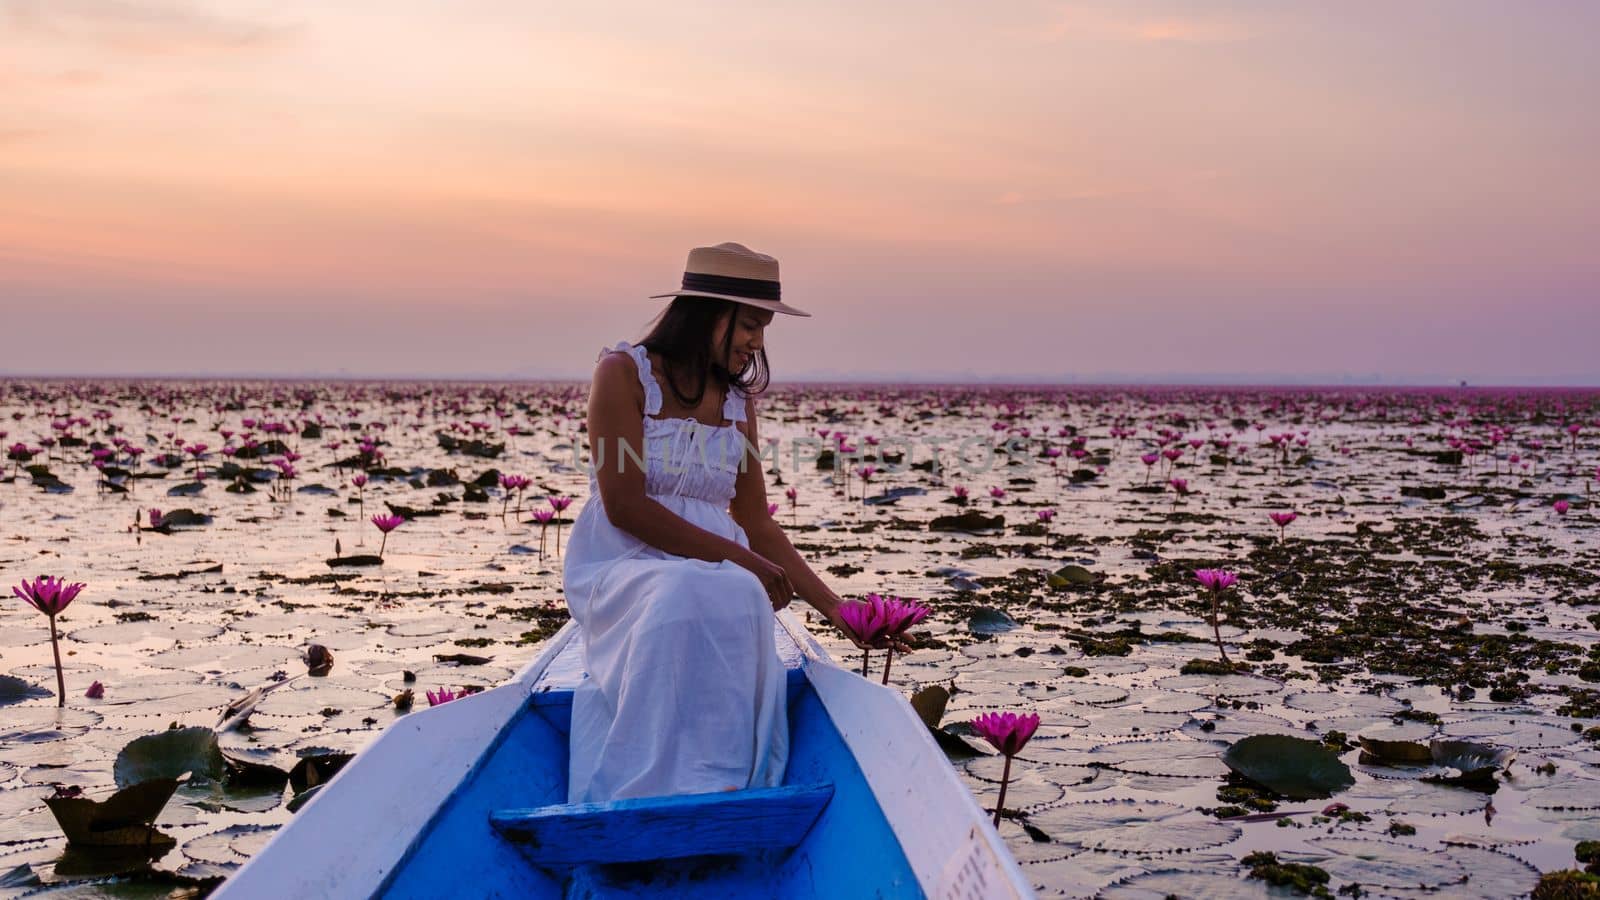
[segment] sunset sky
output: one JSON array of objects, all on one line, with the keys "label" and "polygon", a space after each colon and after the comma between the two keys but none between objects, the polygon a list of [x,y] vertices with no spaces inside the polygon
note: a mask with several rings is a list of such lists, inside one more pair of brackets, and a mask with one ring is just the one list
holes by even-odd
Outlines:
[{"label": "sunset sky", "polygon": [[0,0],[0,373],[587,377],[600,346],[639,336],[692,246],[734,240],[780,258],[785,299],[815,316],[777,319],[766,335],[776,378],[1158,380],[1359,378],[1600,384],[1600,3],[1581,0],[1258,2],[655,2],[548,3],[529,0]]}]

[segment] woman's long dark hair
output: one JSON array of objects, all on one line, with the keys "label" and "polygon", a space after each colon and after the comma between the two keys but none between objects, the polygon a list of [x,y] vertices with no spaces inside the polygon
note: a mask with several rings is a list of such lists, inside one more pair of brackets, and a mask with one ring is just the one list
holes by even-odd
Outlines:
[{"label": "woman's long dark hair", "polygon": [[[639,345],[657,353],[663,359],[667,384],[679,402],[687,408],[696,408],[703,399],[708,384],[712,381],[725,390],[734,385],[747,394],[761,394],[770,382],[770,371],[764,348],[757,351],[740,373],[730,373],[719,363],[713,363],[710,339],[719,318],[725,314],[737,315],[742,304],[716,298],[679,295],[672,300]],[[728,359],[735,323],[731,318],[717,357]],[[685,378],[693,383],[694,391],[684,390]]]}]

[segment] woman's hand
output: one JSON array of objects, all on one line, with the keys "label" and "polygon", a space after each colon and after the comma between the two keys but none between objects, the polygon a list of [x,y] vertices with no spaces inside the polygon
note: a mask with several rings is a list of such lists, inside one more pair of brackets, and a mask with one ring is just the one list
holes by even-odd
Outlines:
[{"label": "woman's hand", "polygon": [[794,589],[784,569],[770,560],[752,551],[747,551],[741,558],[731,560],[753,573],[766,590],[774,612],[788,606],[795,593]]}]

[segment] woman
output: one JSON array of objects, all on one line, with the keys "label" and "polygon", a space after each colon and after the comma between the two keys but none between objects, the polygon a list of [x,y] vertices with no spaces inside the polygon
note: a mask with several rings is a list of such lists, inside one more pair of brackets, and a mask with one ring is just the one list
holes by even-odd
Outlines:
[{"label": "woman", "polygon": [[768,384],[763,331],[776,314],[810,315],[780,301],[777,261],[733,242],[691,250],[682,283],[651,332],[636,346],[623,341],[601,354],[593,379],[587,416],[592,467],[589,496],[574,525],[564,566],[564,594],[582,635],[586,676],[573,694],[569,803],[781,785],[789,752],[784,668],[776,653],[773,614],[797,594],[838,626],[841,600],[806,564],[768,512],[762,468],[752,448],[759,446],[754,397]]}]

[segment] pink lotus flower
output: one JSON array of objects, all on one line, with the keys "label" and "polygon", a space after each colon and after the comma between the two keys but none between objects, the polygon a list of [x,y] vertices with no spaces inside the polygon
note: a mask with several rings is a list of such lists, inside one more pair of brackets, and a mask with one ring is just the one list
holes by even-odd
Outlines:
[{"label": "pink lotus flower", "polygon": [[104,697],[105,690],[102,683],[96,680],[89,687],[85,692],[85,698],[98,700]]},{"label": "pink lotus flower", "polygon": [[774,515],[779,510],[780,506],[778,503],[767,503],[767,511],[769,516]]},{"label": "pink lotus flower", "polygon": [[1564,515],[1569,511],[1570,507],[1569,501],[1564,500],[1556,500],[1553,505],[1553,508],[1556,513],[1560,515]]},{"label": "pink lotus flower", "polygon": [[158,508],[149,508],[148,512],[148,516],[150,524],[150,528],[154,529],[161,528],[163,519],[162,516],[162,511]]},{"label": "pink lotus flower", "polygon": [[436,691],[430,690],[425,693],[430,706],[437,706],[461,697],[466,696],[466,691],[454,692],[447,688],[442,688]]},{"label": "pink lotus flower", "polygon": [[[871,593],[863,601],[846,603],[839,610],[840,618],[860,643],[870,648],[881,648],[889,651],[882,680],[886,685],[892,660],[894,641],[912,626],[922,621],[929,613],[929,609],[912,599],[887,596]],[[867,676],[870,651],[864,651],[862,675]]]},{"label": "pink lotus flower", "polygon": [[1005,490],[997,487],[990,489],[990,495],[993,499],[998,500],[1004,498],[1006,494]]},{"label": "pink lotus flower", "polygon": [[64,580],[47,576],[41,576],[30,582],[25,580],[13,588],[13,593],[47,616],[58,683],[58,706],[65,707],[64,676],[60,656],[57,617],[75,598],[86,585],[81,583],[66,584]]},{"label": "pink lotus flower", "polygon": [[383,536],[380,542],[379,558],[382,559],[388,534],[406,521],[403,516],[395,515],[383,515],[379,514],[371,518],[372,523],[381,531]]},{"label": "pink lotus flower", "polygon": [[364,474],[359,474],[352,477],[351,481],[352,485],[362,489],[368,481],[368,477]]},{"label": "pink lotus flower", "polygon": [[1041,722],[1037,714],[1020,714],[1013,712],[991,712],[979,716],[971,722],[974,729],[999,752],[1009,757],[1020,753]]},{"label": "pink lotus flower", "polygon": [[532,512],[532,521],[536,522],[541,525],[539,553],[541,561],[544,557],[546,532],[549,524],[555,517],[556,513],[551,509],[540,509]]},{"label": "pink lotus flower", "polygon": [[[572,503],[573,497],[552,496],[548,498],[554,512],[559,513],[565,510]],[[562,521],[558,516],[555,520],[556,526],[555,553],[560,556],[561,550],[561,527]]]},{"label": "pink lotus flower", "polygon": [[1221,569],[1203,569],[1194,571],[1194,576],[1199,583],[1211,592],[1210,622],[1213,626],[1215,640],[1223,663],[1231,665],[1221,638],[1219,619],[1220,596],[1223,591],[1237,582],[1237,574]]},{"label": "pink lotus flower", "polygon": [[1167,483],[1181,496],[1186,495],[1190,492],[1187,480],[1182,478],[1171,478]]},{"label": "pink lotus flower", "polygon": [[1284,535],[1287,525],[1291,523],[1297,519],[1297,513],[1293,511],[1287,511],[1285,512],[1275,512],[1269,513],[1269,518],[1280,528],[1280,544],[1284,539]]},{"label": "pink lotus flower", "polygon": [[1004,805],[1004,801],[1013,757],[1021,751],[1038,727],[1041,718],[1036,714],[1019,714],[1012,712],[982,714],[970,722],[972,727],[1004,756],[1004,766],[1000,791],[995,810],[994,824],[998,828]]},{"label": "pink lotus flower", "polygon": [[1203,569],[1194,571],[1195,578],[1206,588],[1215,591],[1220,591],[1237,583],[1237,574],[1221,569]]},{"label": "pink lotus flower", "polygon": [[85,586],[82,582],[69,584],[49,576],[42,576],[31,582],[25,580],[13,588],[14,595],[26,601],[36,609],[52,618],[59,614],[72,602]]},{"label": "pink lotus flower", "polygon": [[790,487],[785,491],[785,495],[792,505],[797,501],[797,489],[794,487]]}]

